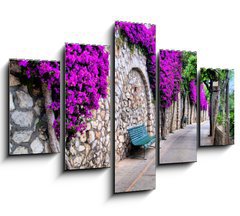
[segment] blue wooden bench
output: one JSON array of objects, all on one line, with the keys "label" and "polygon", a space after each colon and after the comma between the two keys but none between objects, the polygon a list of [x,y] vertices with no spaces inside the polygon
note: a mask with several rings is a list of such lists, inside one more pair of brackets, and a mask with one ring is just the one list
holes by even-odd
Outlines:
[{"label": "blue wooden bench", "polygon": [[155,136],[149,136],[149,135],[144,124],[141,125],[135,126],[134,126],[127,129],[129,134],[132,145],[136,147],[143,147],[144,149],[144,158],[145,160],[146,150],[148,148],[155,142],[156,138]]}]

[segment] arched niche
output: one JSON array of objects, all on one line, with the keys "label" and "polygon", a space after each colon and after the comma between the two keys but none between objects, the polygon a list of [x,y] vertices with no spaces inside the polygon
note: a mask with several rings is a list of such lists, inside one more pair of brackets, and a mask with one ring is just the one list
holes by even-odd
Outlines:
[{"label": "arched niche", "polygon": [[116,129],[117,137],[117,153],[121,160],[128,156],[131,149],[130,140],[128,135],[127,128],[135,125],[144,124],[149,132],[151,132],[150,129],[152,126],[153,119],[152,110],[152,104],[151,106],[152,98],[151,91],[147,75],[141,69],[137,67],[133,67],[129,71],[124,78],[123,82],[121,95],[119,101],[121,109],[119,110],[118,117],[118,124]]}]

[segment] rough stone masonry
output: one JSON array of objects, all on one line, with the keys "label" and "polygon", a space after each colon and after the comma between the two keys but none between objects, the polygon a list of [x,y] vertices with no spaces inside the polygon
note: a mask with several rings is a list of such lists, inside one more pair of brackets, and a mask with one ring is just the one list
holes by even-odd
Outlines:
[{"label": "rough stone masonry", "polygon": [[[78,132],[74,138],[66,144],[65,153],[65,170],[85,169],[104,168],[110,167],[110,155],[111,151],[110,138],[111,140],[110,133],[111,129],[110,120],[110,101],[111,97],[110,93],[110,74],[108,77],[108,84],[107,91],[108,95],[106,99],[101,98],[99,102],[99,106],[98,110],[92,110],[92,118],[88,121],[86,130],[81,134]],[[106,51],[109,52],[109,46],[105,46]]]},{"label": "rough stone masonry", "polygon": [[115,46],[115,161],[117,162],[127,157],[130,153],[131,147],[129,137],[127,130],[128,127],[143,124],[146,126],[147,130],[150,135],[155,135],[155,105],[150,87],[146,64],[146,57],[136,47],[132,51],[128,46],[126,41],[119,38],[118,30],[115,34],[116,41]]},{"label": "rough stone masonry", "polygon": [[[100,105],[98,110],[92,110],[92,118],[87,124],[87,128],[82,134],[78,133],[76,134],[77,136],[70,141],[67,145],[68,146],[65,151],[66,157],[68,161],[66,169],[70,170],[77,169],[82,169],[99,168],[110,167],[110,83],[108,86],[108,97],[105,99],[100,99],[99,105]],[[108,81],[110,82],[110,78]]]},{"label": "rough stone masonry", "polygon": [[9,74],[9,154],[12,155],[29,154],[33,154],[50,153],[51,151],[49,144],[48,134],[47,129],[47,124],[45,111],[44,104],[44,99],[42,93],[40,89],[32,89],[31,94],[27,86],[22,84],[19,79],[12,74],[11,71],[17,68],[16,64],[10,64],[9,69],[10,69]]}]

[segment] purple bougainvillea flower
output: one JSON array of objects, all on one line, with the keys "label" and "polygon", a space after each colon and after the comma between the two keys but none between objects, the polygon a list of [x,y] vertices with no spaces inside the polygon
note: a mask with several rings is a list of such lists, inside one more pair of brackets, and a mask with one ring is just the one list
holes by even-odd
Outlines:
[{"label": "purple bougainvillea flower", "polygon": [[204,86],[202,83],[200,86],[200,110],[202,110],[206,111],[208,108],[208,102],[205,91]]},{"label": "purple bougainvillea flower", "polygon": [[26,67],[28,63],[28,60],[20,60],[18,64],[20,65],[18,66],[21,66]]},{"label": "purple bougainvillea flower", "polygon": [[171,106],[173,101],[177,101],[178,97],[178,93],[180,92],[180,84],[182,80],[182,75],[181,77],[182,69],[182,52],[180,51],[168,50],[160,50],[159,59],[159,66],[160,70],[159,77],[160,102],[161,109],[162,108],[167,108]]},{"label": "purple bougainvillea flower", "polygon": [[194,79],[190,81],[189,86],[189,92],[190,100],[192,104],[196,104],[197,100],[197,91],[196,80]]},{"label": "purple bougainvillea flower", "polygon": [[60,66],[59,62],[55,61],[45,61],[23,60],[19,60],[17,65],[21,66],[22,71],[23,71],[28,79],[33,78],[31,79],[36,79],[36,83],[37,82],[47,83],[48,89],[51,90],[52,96],[52,104],[48,106],[54,111],[56,118],[53,124],[54,129],[57,136],[59,139],[60,131]]},{"label": "purple bougainvillea flower", "polygon": [[101,98],[106,98],[107,96],[108,79],[109,67],[109,54],[104,46],[84,45],[67,43],[65,49],[65,58],[66,72],[65,76],[66,84],[66,125],[68,137],[74,137],[77,131],[82,132],[86,129],[86,123],[92,116],[92,111],[99,109],[99,102]]},{"label": "purple bougainvillea flower", "polygon": [[119,33],[127,39],[129,43],[133,44],[143,49],[147,59],[146,66],[147,64],[147,70],[149,77],[150,86],[152,90],[154,96],[155,96],[156,82],[156,33],[156,29],[155,25],[146,24],[142,24],[125,22],[121,22],[117,21],[116,23],[115,21],[115,31],[119,31]]}]

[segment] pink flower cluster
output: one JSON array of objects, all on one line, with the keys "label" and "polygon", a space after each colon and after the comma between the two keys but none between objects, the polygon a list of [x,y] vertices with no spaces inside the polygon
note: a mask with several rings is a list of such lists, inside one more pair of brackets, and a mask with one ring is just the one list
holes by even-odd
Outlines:
[{"label": "pink flower cluster", "polygon": [[30,80],[35,80],[35,82],[47,83],[49,91],[50,89],[52,93],[52,104],[49,106],[54,112],[56,119],[53,126],[55,130],[55,132],[58,138],[59,138],[60,134],[60,63],[57,61],[48,61],[26,60],[18,60],[18,65],[22,67],[21,68],[24,74]]},{"label": "pink flower cluster", "polygon": [[194,79],[190,81],[189,86],[189,94],[190,100],[192,104],[196,104],[197,102],[197,90],[196,79]]},{"label": "pink flower cluster", "polygon": [[109,61],[109,54],[106,50],[105,46],[84,45],[67,43],[65,47],[65,62],[66,72],[65,76],[66,84],[66,129],[69,137],[73,136],[77,132],[83,132],[86,127],[86,121],[92,117],[92,110],[97,110],[99,107],[99,100],[102,98],[106,98],[108,93],[107,90],[108,85]]},{"label": "pink flower cluster", "polygon": [[202,83],[200,86],[200,110],[202,110],[206,111],[208,107],[208,102],[204,88],[204,86]]},{"label": "pink flower cluster", "polygon": [[180,91],[180,86],[182,78],[181,74],[182,70],[182,52],[180,51],[166,50],[160,50],[159,60],[159,64],[160,72],[159,76],[160,102],[160,106],[163,108],[167,108],[171,106],[172,102],[177,100],[177,96]]},{"label": "pink flower cluster", "polygon": [[156,81],[156,29],[155,25],[140,24],[136,23],[122,22],[115,22],[115,31],[119,31],[119,33],[126,37],[128,41],[128,43],[138,46],[145,55],[147,59],[147,62],[146,62],[150,85],[154,95],[155,97]]}]

